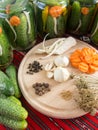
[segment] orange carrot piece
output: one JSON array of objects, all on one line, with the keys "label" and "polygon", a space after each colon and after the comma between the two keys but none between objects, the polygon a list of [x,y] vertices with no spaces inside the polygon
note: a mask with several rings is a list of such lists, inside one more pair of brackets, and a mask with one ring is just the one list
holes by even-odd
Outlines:
[{"label": "orange carrot piece", "polygon": [[94,66],[90,65],[89,64],[89,68],[87,72],[85,73],[90,74],[92,74],[96,72],[96,70]]},{"label": "orange carrot piece", "polygon": [[86,62],[82,62],[80,63],[79,64],[78,69],[82,72],[87,72],[89,68],[88,64],[84,63]]},{"label": "orange carrot piece", "polygon": [[81,12],[83,15],[87,15],[89,12],[89,8],[85,7],[83,7],[81,8]]},{"label": "orange carrot piece", "polygon": [[53,17],[59,17],[63,12],[63,7],[61,6],[54,6],[49,9],[49,14]]},{"label": "orange carrot piece", "polygon": [[70,56],[70,61],[72,66],[79,69],[80,71],[86,73],[91,74],[98,70],[98,55],[95,49],[87,47],[85,47],[80,50],[78,49],[73,52]]},{"label": "orange carrot piece", "polygon": [[84,57],[89,55],[92,56],[94,51],[93,50],[93,49],[85,47],[86,48],[82,48],[81,53]]},{"label": "orange carrot piece", "polygon": [[93,60],[95,61],[91,64],[94,66],[98,67],[98,60]]},{"label": "orange carrot piece", "polygon": [[98,54],[97,53],[93,55],[94,59],[97,60],[98,60]]},{"label": "orange carrot piece", "polygon": [[88,55],[89,56],[85,56],[84,59],[84,61],[89,64],[92,64],[94,62],[94,58]]},{"label": "orange carrot piece", "polygon": [[2,34],[2,28],[0,26],[0,34]]},{"label": "orange carrot piece", "polygon": [[17,16],[12,16],[10,19],[10,24],[13,26],[18,26],[20,23],[20,18]]},{"label": "orange carrot piece", "polygon": [[76,68],[78,68],[79,64],[78,62],[71,62],[71,65]]}]

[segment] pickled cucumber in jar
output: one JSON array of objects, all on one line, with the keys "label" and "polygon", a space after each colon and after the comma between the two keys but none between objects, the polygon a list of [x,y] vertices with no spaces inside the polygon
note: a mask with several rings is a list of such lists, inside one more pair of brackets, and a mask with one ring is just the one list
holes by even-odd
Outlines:
[{"label": "pickled cucumber in jar", "polygon": [[37,28],[39,36],[43,37],[42,38],[47,34],[48,34],[48,38],[59,37],[64,35],[66,30],[66,24],[68,16],[69,5],[69,1],[67,0],[36,0],[38,1],[34,0],[34,3],[36,7],[35,10],[36,8],[36,14]]},{"label": "pickled cucumber in jar", "polygon": [[5,14],[9,15],[7,16],[9,17],[5,18],[4,25],[5,30],[10,42],[10,43],[14,49],[23,51],[29,49],[33,46],[35,45],[36,37],[36,27],[35,23],[34,10],[32,4],[27,0],[14,0],[16,1],[10,0],[3,0],[2,5],[4,6],[5,10]]},{"label": "pickled cucumber in jar", "polygon": [[13,58],[13,51],[8,39],[6,35],[5,31],[3,27],[3,21],[0,17],[0,69],[4,69],[12,62]]},{"label": "pickled cucumber in jar", "polygon": [[70,14],[68,20],[68,32],[72,33],[73,34],[80,35],[84,35],[88,33],[91,29],[92,25],[96,12],[96,8],[97,8],[96,4],[96,0],[84,0],[86,1],[82,0],[71,0],[71,9]]},{"label": "pickled cucumber in jar", "polygon": [[91,37],[90,35],[91,40],[94,44],[98,46],[98,9],[97,12],[94,22],[91,32]]}]

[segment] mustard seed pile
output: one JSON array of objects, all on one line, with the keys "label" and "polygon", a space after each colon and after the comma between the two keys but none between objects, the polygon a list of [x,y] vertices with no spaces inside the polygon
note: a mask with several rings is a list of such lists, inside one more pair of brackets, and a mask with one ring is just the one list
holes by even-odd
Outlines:
[{"label": "mustard seed pile", "polygon": [[35,94],[39,95],[40,96],[41,96],[46,93],[50,91],[50,87],[48,83],[36,83],[32,85],[34,86],[33,87],[35,90]]},{"label": "mustard seed pile", "polygon": [[28,67],[27,70],[28,68],[27,74],[32,74],[37,73],[43,69],[42,67],[44,66],[42,65],[37,61],[33,61],[33,63],[29,63]]}]

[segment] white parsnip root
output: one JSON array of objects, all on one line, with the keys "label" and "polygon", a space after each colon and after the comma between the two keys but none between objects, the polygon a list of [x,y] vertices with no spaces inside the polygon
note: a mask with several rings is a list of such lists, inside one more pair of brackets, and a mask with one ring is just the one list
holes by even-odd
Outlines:
[{"label": "white parsnip root", "polygon": [[37,49],[36,53],[41,54],[45,53],[48,54],[44,57],[41,58],[44,59],[49,57],[54,54],[60,55],[61,54],[62,54],[67,51],[72,47],[76,45],[77,42],[76,41],[73,37],[69,37],[67,38],[60,38],[57,40],[51,45],[45,46],[45,38],[44,38],[42,46],[42,48]]}]

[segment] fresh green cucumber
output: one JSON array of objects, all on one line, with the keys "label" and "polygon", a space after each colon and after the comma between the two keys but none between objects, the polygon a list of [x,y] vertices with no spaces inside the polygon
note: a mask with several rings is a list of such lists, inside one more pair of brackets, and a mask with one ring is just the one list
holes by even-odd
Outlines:
[{"label": "fresh green cucumber", "polygon": [[3,125],[10,128],[14,130],[22,130],[26,129],[27,125],[27,121],[25,120],[17,121],[19,120],[14,120],[10,118],[0,115],[0,124],[4,124]]},{"label": "fresh green cucumber", "polygon": [[1,93],[6,95],[7,96],[14,95],[15,91],[14,92],[14,87],[12,86],[14,86],[12,82],[11,81],[4,72],[0,70],[0,91]]},{"label": "fresh green cucumber", "polygon": [[13,56],[13,52],[10,44],[9,43],[9,42],[4,29],[1,21],[0,22],[0,28],[2,29],[2,33],[0,35],[0,69],[3,69],[7,67],[5,66],[7,66],[12,62]]},{"label": "fresh green cucumber", "polygon": [[6,98],[16,104],[21,106],[22,105],[21,101],[14,96],[9,96]]},{"label": "fresh green cucumber", "polygon": [[0,94],[0,98],[9,100],[14,103],[21,106],[22,104],[20,100],[14,96],[7,96],[1,93]]},{"label": "fresh green cucumber", "polygon": [[0,92],[0,98],[3,98],[4,99],[8,97]]},{"label": "fresh green cucumber", "polygon": [[0,115],[8,117],[12,119],[19,120],[23,120],[27,118],[28,114],[27,110],[23,107],[19,105],[16,103],[16,104],[8,99],[7,98],[5,99],[0,98]]},{"label": "fresh green cucumber", "polygon": [[78,1],[74,1],[72,5],[71,11],[68,21],[68,28],[69,30],[67,31],[75,31],[75,29],[79,26],[79,22],[81,14],[81,6],[79,2]]},{"label": "fresh green cucumber", "polygon": [[17,78],[17,71],[14,65],[9,65],[6,69],[5,71],[11,81],[12,81],[15,92],[14,96],[18,98],[22,95],[21,94],[18,83]]}]

